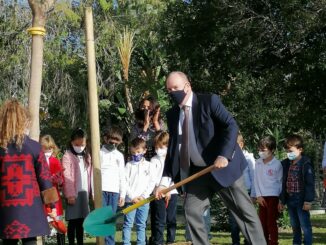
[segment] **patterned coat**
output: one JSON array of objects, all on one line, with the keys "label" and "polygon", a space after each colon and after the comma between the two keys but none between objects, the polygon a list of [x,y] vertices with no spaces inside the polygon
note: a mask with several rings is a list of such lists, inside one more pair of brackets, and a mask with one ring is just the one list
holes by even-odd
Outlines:
[{"label": "patterned coat", "polygon": [[0,148],[0,238],[7,239],[19,239],[49,234],[49,227],[44,210],[41,196],[41,192],[52,187],[51,179],[49,169],[44,154],[41,150],[40,144],[26,136],[21,150],[17,150],[14,144],[9,145],[7,149]]}]

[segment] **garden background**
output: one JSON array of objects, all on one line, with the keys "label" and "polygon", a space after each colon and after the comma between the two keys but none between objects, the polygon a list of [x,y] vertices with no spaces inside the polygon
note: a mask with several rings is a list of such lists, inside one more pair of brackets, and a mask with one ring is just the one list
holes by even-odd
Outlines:
[{"label": "garden background", "polygon": [[[163,113],[169,108],[171,103],[165,90],[165,77],[170,71],[179,70],[188,74],[195,92],[219,93],[223,102],[236,118],[249,150],[257,155],[257,140],[266,133],[276,137],[278,144],[277,157],[284,159],[282,144],[284,137],[290,133],[300,133],[305,139],[305,152],[313,159],[316,178],[317,210],[323,189],[321,169],[322,148],[326,138],[326,0],[187,0],[120,0],[70,1],[58,0],[47,14],[46,30],[40,115],[41,134],[52,134],[61,149],[65,149],[72,128],[77,127],[89,128],[88,112],[87,73],[84,24],[84,6],[93,6],[97,73],[99,97],[100,131],[113,124],[117,124],[124,130],[125,146],[128,142],[128,134],[133,121],[133,111],[144,94],[151,94],[158,98]],[[18,98],[27,104],[29,83],[31,48],[31,39],[26,30],[31,26],[32,14],[27,0],[0,0],[0,103],[11,97]],[[324,215],[315,222],[326,224]],[[131,63],[126,62],[129,54]]]}]

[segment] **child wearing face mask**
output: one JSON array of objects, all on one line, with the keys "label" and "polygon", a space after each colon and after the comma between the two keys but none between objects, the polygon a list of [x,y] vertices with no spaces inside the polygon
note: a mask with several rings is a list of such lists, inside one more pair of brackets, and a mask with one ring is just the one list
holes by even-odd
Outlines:
[{"label": "child wearing face mask", "polygon": [[287,206],[293,232],[293,244],[302,244],[302,230],[304,237],[303,244],[308,245],[312,244],[312,228],[310,218],[310,214],[311,204],[314,199],[315,191],[315,184],[313,166],[310,158],[302,154],[303,150],[303,140],[301,136],[297,135],[292,135],[287,137],[284,143],[284,147],[287,152],[287,159],[282,161],[283,169],[283,187],[280,199],[279,209],[281,212],[286,204]]},{"label": "child wearing face mask", "polygon": [[254,179],[254,183],[256,194],[257,202],[259,205],[259,216],[263,229],[265,238],[268,245],[274,245],[278,244],[278,229],[277,225],[278,211],[279,195],[282,189],[282,180],[283,172],[281,162],[275,158],[274,153],[276,149],[276,142],[274,137],[270,136],[266,136],[260,140],[258,145],[260,158],[256,161],[255,166]]},{"label": "child wearing face mask", "polygon": [[83,234],[84,236],[83,223],[84,219],[88,214],[90,210],[89,207],[89,200],[92,195],[93,174],[90,154],[87,152],[86,145],[86,134],[81,128],[77,128],[72,132],[70,141],[68,145],[68,150],[63,154],[62,163],[64,170],[64,179],[63,192],[67,202],[65,217],[68,222],[68,237],[69,245],[73,245],[76,237],[77,243],[79,245],[83,244]]},{"label": "child wearing face mask", "polygon": [[[177,199],[178,193],[176,189],[173,189],[170,193],[166,195],[165,199],[156,200],[151,203],[151,239],[151,244],[157,245],[164,244],[164,228],[167,224],[167,237],[166,242],[167,244],[174,243],[176,230],[176,217]],[[166,132],[161,132],[156,135],[154,139],[154,143],[156,155],[151,158],[151,163],[154,170],[153,176],[155,176],[155,188],[159,186],[161,181],[168,144],[169,138],[169,134]],[[174,185],[173,181],[170,185]]]},{"label": "child wearing face mask", "polygon": [[[131,161],[127,162],[125,167],[126,189],[126,193],[125,202],[127,207],[131,205],[149,197],[153,190],[155,185],[155,176],[153,175],[153,171],[152,164],[143,157],[146,152],[146,143],[144,139],[140,138],[136,138],[131,141],[130,145]],[[131,245],[131,230],[135,222],[136,227],[137,237],[137,244],[145,244],[146,240],[145,236],[146,222],[148,215],[149,209],[149,205],[148,203],[130,212],[124,216],[123,230],[122,237],[124,245]]]},{"label": "child wearing face mask", "polygon": [[[49,135],[43,135],[45,136],[41,137],[40,142],[43,151],[46,158],[46,161],[49,167],[53,186],[56,188],[59,199],[55,204],[56,211],[57,215],[56,220],[61,220],[63,215],[63,211],[62,202],[60,195],[59,188],[61,188],[63,184],[63,170],[62,166],[60,162],[56,157],[59,151],[59,150],[53,138]],[[62,232],[58,232],[56,233],[57,239],[57,245],[61,245],[65,244],[65,234],[61,233]],[[52,218],[48,217],[48,221],[51,223],[53,220]]]},{"label": "child wearing face mask", "polygon": [[[124,171],[125,165],[124,157],[122,153],[117,149],[118,145],[122,143],[122,139],[123,135],[121,131],[118,127],[113,126],[105,132],[103,139],[104,143],[100,151],[100,158],[102,178],[102,200],[103,206],[111,206],[113,213],[116,213],[118,206],[120,207],[124,206],[124,201],[126,192],[125,175]],[[105,239],[105,245],[111,245],[115,244],[114,236],[106,236]]]}]

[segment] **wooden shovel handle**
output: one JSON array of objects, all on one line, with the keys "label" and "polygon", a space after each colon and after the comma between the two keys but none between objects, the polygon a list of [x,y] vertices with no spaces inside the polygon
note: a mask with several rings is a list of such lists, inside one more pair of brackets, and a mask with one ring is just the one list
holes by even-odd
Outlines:
[{"label": "wooden shovel handle", "polygon": [[176,183],[173,185],[163,190],[162,189],[162,194],[165,194],[169,192],[174,189],[176,189],[202,176],[210,172],[216,168],[214,167],[216,166],[212,165],[190,176],[185,179],[181,180],[180,182]]}]

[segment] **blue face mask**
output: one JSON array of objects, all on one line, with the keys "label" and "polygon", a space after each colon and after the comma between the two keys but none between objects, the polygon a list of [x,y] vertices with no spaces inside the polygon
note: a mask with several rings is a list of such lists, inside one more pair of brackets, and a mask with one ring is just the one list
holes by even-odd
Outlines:
[{"label": "blue face mask", "polygon": [[294,152],[291,152],[287,153],[287,155],[288,159],[292,161],[296,159],[297,157],[297,156]]},{"label": "blue face mask", "polygon": [[131,155],[131,157],[132,161],[137,162],[141,161],[142,157],[143,159],[144,154],[140,153],[142,154]]}]

